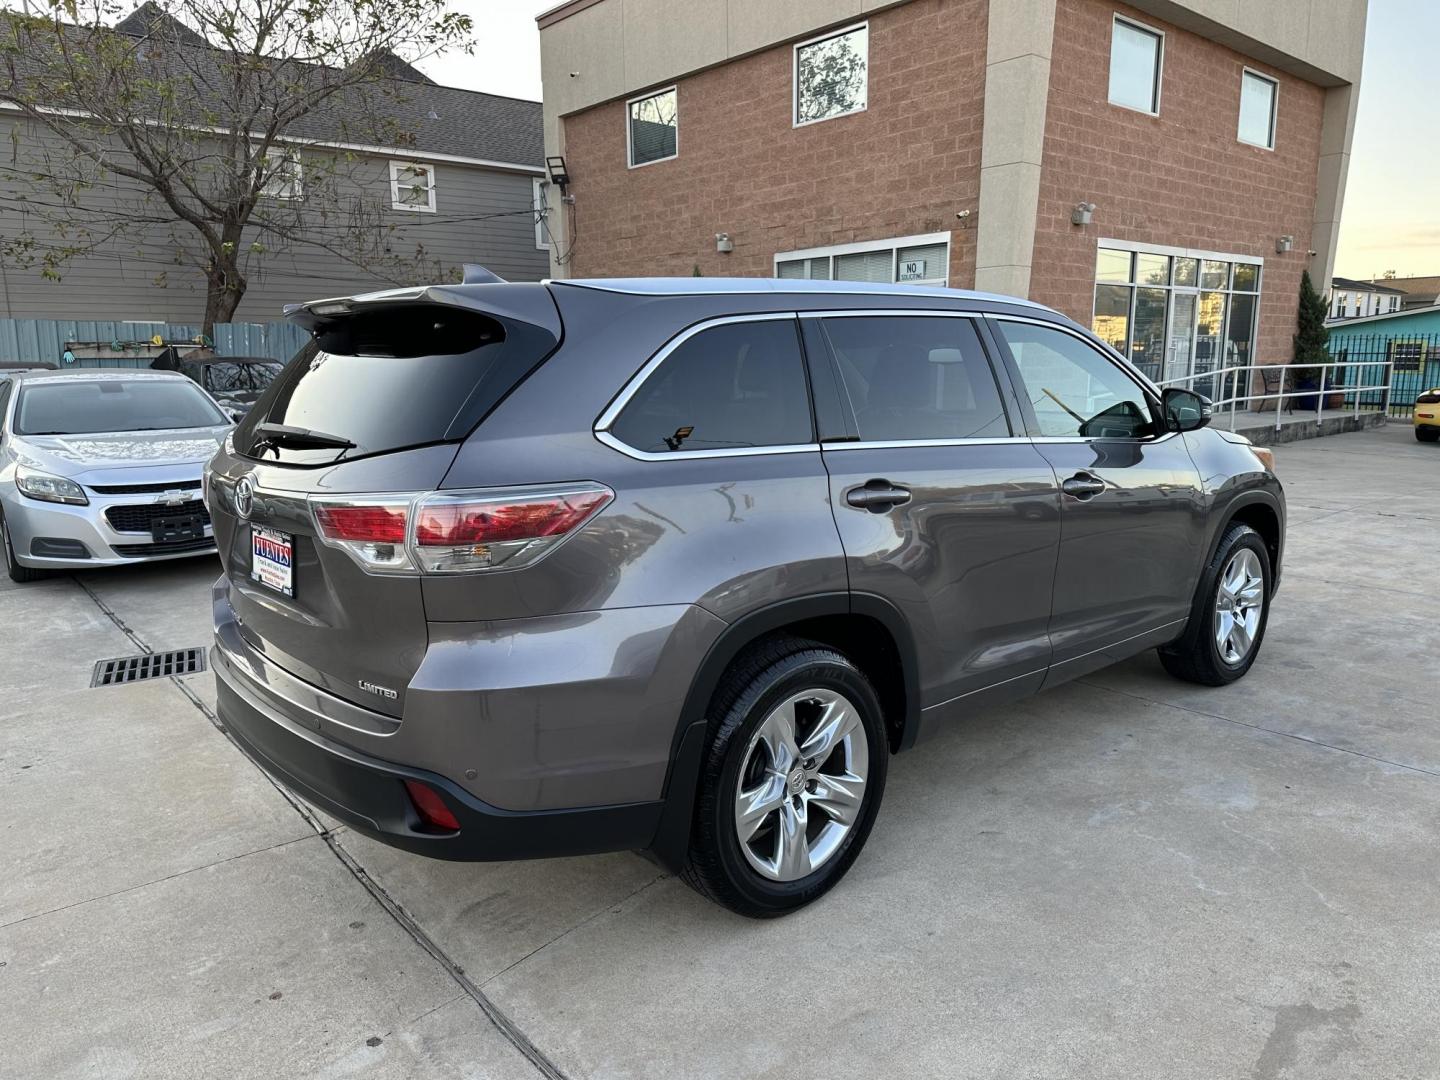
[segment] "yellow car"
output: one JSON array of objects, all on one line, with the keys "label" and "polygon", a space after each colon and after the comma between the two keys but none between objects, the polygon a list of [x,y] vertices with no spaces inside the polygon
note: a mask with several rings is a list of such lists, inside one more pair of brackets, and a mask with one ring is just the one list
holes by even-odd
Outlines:
[{"label": "yellow car", "polygon": [[1429,442],[1440,440],[1440,388],[1431,388],[1417,396],[1414,412],[1415,433],[1417,440]]}]

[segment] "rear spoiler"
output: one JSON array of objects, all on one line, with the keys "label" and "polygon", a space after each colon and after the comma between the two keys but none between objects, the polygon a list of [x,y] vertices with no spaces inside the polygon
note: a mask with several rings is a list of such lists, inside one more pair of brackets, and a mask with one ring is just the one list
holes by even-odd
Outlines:
[{"label": "rear spoiler", "polygon": [[546,286],[529,283],[509,283],[477,264],[465,264],[463,281],[459,284],[407,287],[288,305],[283,308],[284,317],[313,334],[332,321],[358,312],[386,306],[442,305],[474,311],[490,316],[503,323],[522,323],[542,329],[558,340],[561,328],[558,311]]}]

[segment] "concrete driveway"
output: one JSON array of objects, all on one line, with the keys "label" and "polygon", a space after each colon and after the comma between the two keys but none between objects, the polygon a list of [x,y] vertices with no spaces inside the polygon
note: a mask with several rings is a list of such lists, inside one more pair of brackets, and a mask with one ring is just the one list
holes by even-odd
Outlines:
[{"label": "concrete driveway", "polygon": [[1150,655],[1006,710],[983,713],[894,761],[884,807],[865,855],[831,896],[796,917],[760,924],[724,913],[637,855],[496,865],[436,864],[374,844],[299,807],[249,764],[212,723],[210,675],[87,690],[95,659],[206,643],[211,560],[0,586],[0,1075],[19,1077],[692,1077],[899,1076],[1001,1078],[1415,1078],[1440,1076],[1436,979],[1440,952],[1440,628],[1435,571],[1440,453],[1397,426],[1283,447],[1278,458],[1292,513],[1285,577],[1259,663],[1238,687],[1210,691],[1169,680]]}]

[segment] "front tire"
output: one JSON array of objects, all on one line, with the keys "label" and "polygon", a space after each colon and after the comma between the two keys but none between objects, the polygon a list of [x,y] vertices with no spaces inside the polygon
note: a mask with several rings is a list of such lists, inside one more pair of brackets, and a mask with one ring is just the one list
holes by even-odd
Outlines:
[{"label": "front tire", "polygon": [[10,534],[4,518],[0,515],[0,558],[3,558],[8,575],[12,581],[19,583],[29,583],[45,577],[45,571],[23,566],[16,559]]},{"label": "front tire", "polygon": [[1268,620],[1273,578],[1268,549],[1259,534],[1244,523],[1233,523],[1225,531],[1213,557],[1202,574],[1185,632],[1174,642],[1158,650],[1161,662],[1169,673],[1183,680],[1218,687],[1236,681],[1248,672],[1259,652]]},{"label": "front tire", "polygon": [[742,915],[758,918],[777,917],[809,904],[837,884],[861,852],[881,802],[890,751],[878,697],[866,676],[843,654],[815,642],[786,638],[768,642],[739,659],[722,680],[710,705],[710,740],[702,767],[697,805],[682,879],[706,897]]}]

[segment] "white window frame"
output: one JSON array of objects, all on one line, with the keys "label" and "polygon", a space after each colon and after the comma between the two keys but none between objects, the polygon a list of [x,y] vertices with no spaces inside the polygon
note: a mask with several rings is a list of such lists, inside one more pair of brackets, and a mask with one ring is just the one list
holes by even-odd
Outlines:
[{"label": "white window frame", "polygon": [[283,201],[297,201],[303,197],[303,167],[298,149],[291,147],[272,147],[266,150],[262,158],[262,168],[269,168],[272,162],[278,159],[286,162],[291,174],[287,177],[281,170],[274,173],[262,184],[259,194],[263,197]]},{"label": "white window frame", "polygon": [[[889,249],[892,278],[889,283],[921,287],[937,285],[948,288],[952,233],[942,232],[843,244],[777,253],[773,257],[772,266],[773,276],[778,277],[778,267],[781,262],[803,259],[826,258],[830,260],[830,280],[839,280],[834,277],[834,258],[841,255],[864,253]],[[903,248],[930,246],[942,243],[946,245],[944,275],[911,282],[896,282],[898,252]]]},{"label": "white window frame", "polygon": [[[870,66],[869,61],[869,20],[833,30],[794,44],[792,48],[792,129],[855,115],[868,111],[868,97]],[[800,120],[800,108],[798,72],[799,52],[803,48],[835,38],[841,37],[862,29],[866,31],[865,82],[865,104],[858,108],[811,120]]]},{"label": "white window frame", "polygon": [[[678,158],[680,138],[678,84],[672,84],[626,99],[624,115],[626,135],[627,166],[631,169],[641,168]],[[666,94],[674,92],[676,101],[675,122],[675,153],[664,157],[636,163],[633,154],[632,105]]]},{"label": "white window frame", "polygon": [[[1237,140],[1243,144],[1265,150],[1274,151],[1277,139],[1278,116],[1280,81],[1273,76],[1247,66],[1242,68],[1241,85],[1241,108],[1237,115]],[[1268,143],[1257,143],[1243,137],[1240,133],[1240,115],[1243,111],[1245,79],[1248,75],[1272,85],[1272,92],[1268,134]]]},{"label": "white window frame", "polygon": [[[389,164],[390,184],[392,201],[391,210],[410,212],[436,213],[436,192],[437,180],[435,166],[430,163],[413,161],[391,160]],[[403,202],[401,198],[401,184],[399,175],[402,170],[424,170],[429,178],[427,193],[427,203],[423,205]]]},{"label": "white window frame", "polygon": [[537,249],[546,251],[550,250],[550,232],[548,224],[549,205],[548,200],[548,183],[544,177],[532,177],[532,206],[535,217],[535,244]]},{"label": "white window frame", "polygon": [[[1164,31],[1135,19],[1115,13],[1112,18],[1112,46],[1107,66],[1107,100],[1110,105],[1156,118],[1160,115],[1166,42],[1166,35]],[[1139,109],[1131,105],[1115,101],[1109,97],[1110,67],[1113,62],[1115,24],[1121,23],[1156,36],[1158,40],[1158,48],[1154,76],[1154,111]]]}]

